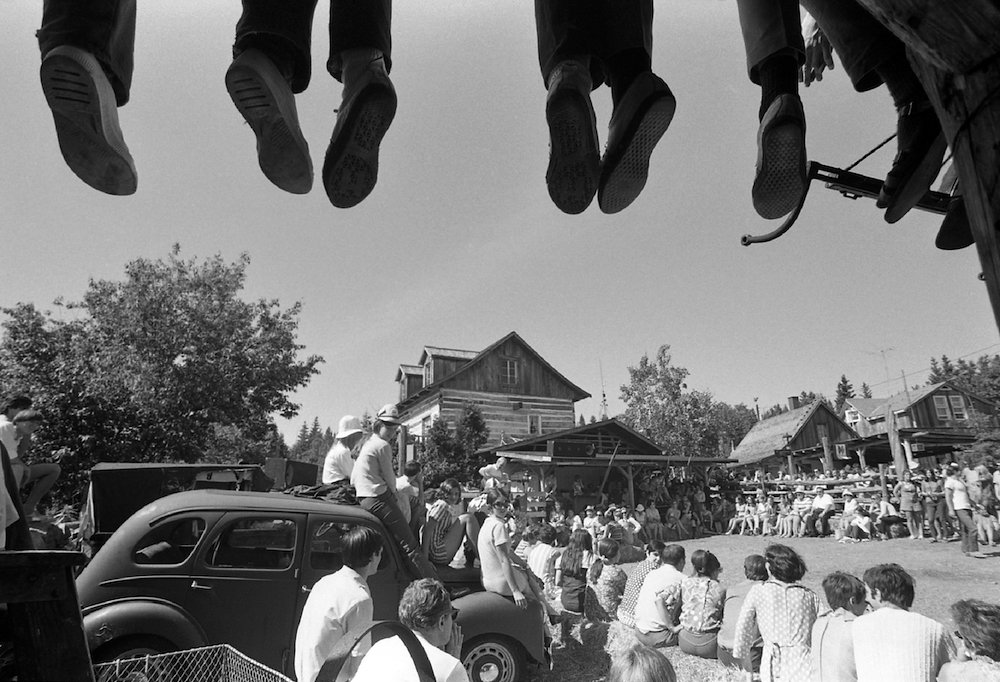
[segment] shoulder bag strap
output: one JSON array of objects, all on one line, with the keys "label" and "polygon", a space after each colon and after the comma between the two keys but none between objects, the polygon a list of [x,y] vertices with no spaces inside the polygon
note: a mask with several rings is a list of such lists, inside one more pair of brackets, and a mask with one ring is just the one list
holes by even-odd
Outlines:
[{"label": "shoulder bag strap", "polygon": [[435,676],[429,659],[426,652],[415,634],[407,627],[396,621],[381,620],[367,625],[360,625],[347,632],[338,643],[322,667],[315,682],[334,682],[348,659],[351,652],[363,637],[379,627],[386,629],[398,636],[405,646],[413,662],[417,672],[419,682],[435,682]]}]

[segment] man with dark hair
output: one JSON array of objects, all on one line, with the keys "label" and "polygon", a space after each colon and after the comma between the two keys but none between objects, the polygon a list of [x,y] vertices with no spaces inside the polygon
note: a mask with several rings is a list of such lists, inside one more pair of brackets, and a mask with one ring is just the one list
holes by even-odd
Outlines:
[{"label": "man with dark hair", "polygon": [[[431,579],[421,579],[410,584],[403,594],[398,609],[399,621],[414,632],[427,655],[434,673],[436,682],[470,682],[460,658],[463,639],[461,630],[456,621],[459,612],[453,608],[448,592],[441,582]],[[377,642],[362,661],[353,682],[417,682],[418,678],[415,667],[405,646],[397,635]]]},{"label": "man with dark hair", "polygon": [[[351,528],[341,539],[343,565],[339,570],[320,579],[313,587],[306,601],[296,634],[294,660],[296,679],[300,682],[314,682],[323,665],[341,638],[354,627],[373,621],[373,606],[367,579],[377,571],[383,552],[382,534],[370,527],[358,525]],[[352,659],[345,664],[337,680],[349,680],[357,669],[358,662],[371,645],[367,638],[352,651]]]},{"label": "man with dark hair", "polygon": [[859,618],[853,624],[852,639],[859,682],[936,682],[939,669],[955,655],[955,644],[943,626],[930,618],[908,611],[914,600],[915,584],[912,576],[897,564],[881,564],[868,569],[863,576],[869,602],[876,610]]},{"label": "man with dark hair", "polygon": [[761,555],[754,554],[745,557],[744,564],[745,580],[728,588],[723,606],[722,626],[719,631],[717,658],[727,667],[741,668],[748,673],[759,672],[762,653],[763,641],[758,632],[750,647],[750,653],[740,659],[734,658],[733,651],[735,643],[736,627],[742,605],[752,588],[768,579],[765,558]]},{"label": "man with dark hair", "polygon": [[639,641],[647,646],[659,647],[677,644],[677,636],[672,629],[676,624],[677,614],[668,612],[659,596],[672,585],[681,582],[685,577],[682,572],[686,559],[684,546],[672,544],[664,547],[660,554],[661,566],[649,572],[640,589],[635,608],[634,618],[636,635]]},{"label": "man with dark hair", "polygon": [[646,558],[637,565],[629,575],[617,613],[617,619],[628,627],[634,627],[635,623],[634,616],[640,590],[648,574],[660,566],[660,556],[665,547],[664,542],[657,540],[651,540],[646,546]]},{"label": "man with dark hair", "polygon": [[425,512],[421,499],[422,495],[422,466],[419,462],[412,460],[404,464],[403,475],[396,478],[396,495],[399,508],[414,534],[415,538],[419,538],[420,523]]},{"label": "man with dark hair", "polygon": [[854,682],[857,678],[851,632],[854,620],[867,610],[866,589],[864,583],[853,575],[837,571],[828,575],[822,583],[827,601],[832,610],[820,614],[813,625],[811,649],[812,682]]}]

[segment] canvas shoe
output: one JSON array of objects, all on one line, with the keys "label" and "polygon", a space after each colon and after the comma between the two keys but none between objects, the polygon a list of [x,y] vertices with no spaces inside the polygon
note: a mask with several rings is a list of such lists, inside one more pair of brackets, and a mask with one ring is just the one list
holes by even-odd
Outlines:
[{"label": "canvas shoe", "polygon": [[878,207],[885,209],[885,222],[896,223],[922,198],[931,185],[941,168],[947,145],[945,137],[936,113],[929,101],[924,100],[900,107],[898,111],[897,140],[897,154],[882,187],[877,203]]},{"label": "canvas shoe", "polygon": [[602,163],[598,192],[598,202],[602,211],[609,214],[623,210],[636,199],[644,187],[648,174],[649,160],[656,145],[671,123],[676,107],[676,100],[666,83],[652,72],[646,72],[639,75],[614,109],[609,127],[608,139]]},{"label": "canvas shoe", "polygon": [[131,195],[137,189],[137,172],[119,126],[116,98],[111,84],[98,60],[89,52],[72,46],[59,46],[47,53],[40,64],[40,80],[47,103],[52,113],[61,152],[66,163],[75,174],[88,185],[100,191],[114,195]]},{"label": "canvas shoe", "polygon": [[752,189],[753,204],[757,214],[766,219],[776,219],[791,213],[801,200],[807,186],[805,139],[806,124],[801,101],[797,95],[781,94],[772,101],[761,120],[757,136],[758,151],[755,177]]},{"label": "canvas shoe", "polygon": [[379,145],[390,126],[396,112],[397,100],[394,88],[385,70],[383,59],[372,60],[362,73],[351,85],[350,89],[345,86],[342,103],[337,113],[337,117],[323,166],[323,182],[329,199],[334,206],[341,208],[353,207],[365,199],[373,190],[377,181]]},{"label": "canvas shoe", "polygon": [[303,194],[310,192],[313,181],[313,168],[307,144],[299,124],[294,96],[286,80],[272,60],[258,49],[248,49],[234,59],[225,76],[227,89],[237,109],[252,129],[256,137],[259,166],[264,174],[273,184],[290,193]]},{"label": "canvas shoe", "polygon": [[546,177],[546,182],[550,198],[559,209],[568,214],[579,214],[589,206],[597,190],[600,174],[600,154],[595,112],[591,100],[592,81],[587,66],[577,61],[563,61],[551,71],[546,105],[546,116],[550,137],[550,154]]}]

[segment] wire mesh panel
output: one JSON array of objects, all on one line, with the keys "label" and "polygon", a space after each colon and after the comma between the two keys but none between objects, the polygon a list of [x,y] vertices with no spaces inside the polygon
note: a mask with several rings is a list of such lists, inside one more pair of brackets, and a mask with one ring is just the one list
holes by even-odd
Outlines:
[{"label": "wire mesh panel", "polygon": [[292,682],[289,678],[261,664],[238,651],[229,645],[224,644],[182,651],[119,660],[94,666],[96,682]]}]

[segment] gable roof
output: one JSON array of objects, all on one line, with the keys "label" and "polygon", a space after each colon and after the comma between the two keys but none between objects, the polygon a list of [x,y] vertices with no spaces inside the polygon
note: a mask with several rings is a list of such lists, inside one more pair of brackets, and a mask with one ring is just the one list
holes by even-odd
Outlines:
[{"label": "gable roof", "polygon": [[480,453],[495,453],[499,455],[514,451],[546,455],[548,440],[558,440],[593,444],[597,453],[610,456],[616,452],[618,457],[642,456],[649,457],[659,457],[662,453],[662,447],[614,417],[606,420],[551,433],[545,434],[485,449]]},{"label": "gable roof", "polygon": [[396,379],[397,382],[401,380],[402,375],[423,375],[423,367],[416,365],[400,364],[397,372]]},{"label": "gable roof", "polygon": [[826,406],[821,400],[757,422],[741,441],[731,455],[742,465],[756,462],[774,456],[776,450],[784,450],[789,442],[794,439],[817,410]]},{"label": "gable roof", "polygon": [[895,413],[905,410],[920,402],[946,384],[948,382],[941,382],[927,386],[895,394],[884,400],[881,405],[874,410],[870,415],[869,419],[884,419],[890,410]]},{"label": "gable roof", "polygon": [[[565,384],[574,394],[574,400],[580,400],[591,397],[592,395],[570,381],[550,364],[519,336],[516,332],[512,331],[485,349],[477,353],[465,351],[426,346],[421,356],[421,362],[425,361],[428,351],[441,351],[445,353],[466,354],[472,353],[471,359],[450,374],[445,376],[422,389],[398,404],[399,409],[405,409],[460,374],[467,371],[489,356],[492,351],[511,339],[516,339],[529,353],[538,362]],[[454,355],[449,357],[465,358],[459,355]]]},{"label": "gable roof", "polygon": [[847,404],[859,412],[862,417],[869,418],[874,411],[885,402],[884,399],[862,398],[853,397],[845,399],[845,404]]},{"label": "gable roof", "polygon": [[479,354],[475,351],[471,351],[430,346],[424,346],[422,353],[418,362],[418,366],[425,364],[428,357],[435,357],[462,360],[472,360]]}]

